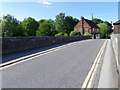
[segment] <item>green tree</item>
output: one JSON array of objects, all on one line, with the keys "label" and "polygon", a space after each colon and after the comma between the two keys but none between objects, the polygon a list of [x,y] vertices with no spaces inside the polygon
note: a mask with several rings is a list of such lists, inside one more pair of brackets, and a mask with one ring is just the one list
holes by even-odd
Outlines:
[{"label": "green tree", "polygon": [[54,22],[54,21],[50,19],[51,20],[44,20],[43,24],[42,22],[41,24],[38,28],[37,32],[36,33],[37,36],[53,36],[57,33],[55,29]]},{"label": "green tree", "polygon": [[102,38],[106,38],[107,35],[108,37],[109,33],[109,29],[107,24],[105,23],[100,23],[101,24],[98,24],[99,29],[100,27],[100,35]]},{"label": "green tree", "polygon": [[58,32],[64,32],[68,34],[72,31],[74,30],[74,26],[80,21],[76,18],[71,17],[73,16],[65,16],[65,13],[60,13],[56,16],[55,23],[55,27]]},{"label": "green tree", "polygon": [[0,29],[1,31],[0,32],[2,32],[2,37],[9,37],[20,36],[24,36],[23,31],[20,25],[20,22],[15,18],[11,15],[7,14],[9,15],[3,16],[3,17],[0,23]]},{"label": "green tree", "polygon": [[38,21],[38,25],[40,26],[45,20],[46,19],[42,19]]},{"label": "green tree", "polygon": [[65,32],[69,34],[71,30],[72,32],[73,28],[73,17],[71,16],[66,16],[65,18],[65,22],[64,26],[65,24],[65,29],[66,31]]},{"label": "green tree", "polygon": [[69,34],[72,30],[73,32],[75,25],[80,21],[78,19],[74,18],[71,16],[66,16],[65,19],[65,29],[66,31],[65,32]]},{"label": "green tree", "polygon": [[36,36],[36,31],[38,28],[38,24],[36,20],[30,17],[29,17],[25,19],[24,20],[22,23],[22,27],[25,31],[25,35],[28,36]]},{"label": "green tree", "polygon": [[58,33],[59,32],[65,32],[65,13],[60,13],[56,16],[55,23],[55,27]]},{"label": "green tree", "polygon": [[77,18],[73,18],[73,25],[75,26],[79,21]]},{"label": "green tree", "polygon": [[107,21],[103,22],[106,23],[109,31],[108,32],[110,35],[113,31],[112,26],[112,24]]},{"label": "green tree", "polygon": [[97,24],[103,23],[103,21],[102,20],[97,18],[93,18],[92,21]]}]

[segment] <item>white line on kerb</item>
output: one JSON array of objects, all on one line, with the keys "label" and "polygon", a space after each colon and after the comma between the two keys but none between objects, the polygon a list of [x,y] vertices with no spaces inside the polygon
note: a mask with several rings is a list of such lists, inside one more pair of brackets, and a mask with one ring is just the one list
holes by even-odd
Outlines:
[{"label": "white line on kerb", "polygon": [[102,46],[96,58],[95,59],[95,60],[86,78],[82,86],[81,90],[83,90],[87,88],[93,88],[94,78],[95,75],[101,60],[101,57],[103,53],[106,46],[108,40],[106,40]]},{"label": "white line on kerb", "polygon": [[[26,61],[31,60],[38,57],[51,53],[59,50],[65,48],[69,46],[74,45],[78,43],[82,43],[80,42],[76,41],[78,42],[75,42],[64,45],[54,48],[40,52],[33,54],[23,57],[10,61],[2,64],[0,64],[0,70],[3,70],[4,69],[15,65]],[[83,41],[82,42],[91,41],[91,39]]]}]

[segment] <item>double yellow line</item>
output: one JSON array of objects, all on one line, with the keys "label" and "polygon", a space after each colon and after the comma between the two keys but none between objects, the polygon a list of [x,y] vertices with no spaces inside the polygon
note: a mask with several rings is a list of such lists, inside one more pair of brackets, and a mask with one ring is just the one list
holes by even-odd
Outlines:
[{"label": "double yellow line", "polygon": [[96,75],[96,71],[97,71],[100,64],[102,54],[103,54],[105,48],[108,41],[107,39],[102,46],[96,58],[95,59],[95,60],[86,78],[83,84],[81,89],[84,90],[88,88],[93,88],[95,76]]}]

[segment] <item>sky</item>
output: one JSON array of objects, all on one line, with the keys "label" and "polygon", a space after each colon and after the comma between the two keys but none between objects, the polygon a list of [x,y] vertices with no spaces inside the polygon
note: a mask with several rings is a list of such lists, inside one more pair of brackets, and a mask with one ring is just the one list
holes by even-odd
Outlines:
[{"label": "sky", "polygon": [[120,2],[119,0],[118,7],[118,20],[120,20]]},{"label": "sky", "polygon": [[101,20],[112,22],[110,21],[114,22],[118,20],[118,2],[48,2],[46,1],[42,2],[38,1],[40,2],[0,2],[0,6],[2,6],[0,10],[0,17],[2,17],[4,15],[10,14],[14,16],[16,18],[21,21],[25,19],[23,18],[31,17],[35,18],[37,21],[41,19],[52,19],[54,20],[56,15],[62,12],[65,13],[66,16],[73,16],[74,18],[78,18],[80,21],[80,17],[83,16],[87,19],[89,19],[91,20],[93,13],[93,17],[96,18],[103,19]]}]

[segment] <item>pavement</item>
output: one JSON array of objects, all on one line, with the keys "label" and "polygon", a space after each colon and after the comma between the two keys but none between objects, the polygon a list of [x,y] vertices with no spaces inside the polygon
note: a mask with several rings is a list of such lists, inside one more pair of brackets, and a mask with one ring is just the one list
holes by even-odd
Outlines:
[{"label": "pavement", "polygon": [[115,57],[111,43],[111,40],[108,40],[108,41],[105,52],[103,60],[103,64],[102,67],[99,81],[98,88],[118,88],[118,75],[116,67],[116,62]]},{"label": "pavement", "polygon": [[[49,53],[45,55],[38,57],[35,58],[28,61],[23,62],[6,68],[2,70],[0,70],[1,73],[2,71],[2,87],[5,88],[81,88],[82,85],[93,63],[99,51],[105,40],[99,39],[95,39],[97,40],[88,40],[78,41],[77,43],[61,49],[54,52]],[[9,54],[8,57],[6,56],[7,58],[11,58]]]}]

